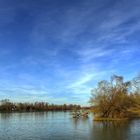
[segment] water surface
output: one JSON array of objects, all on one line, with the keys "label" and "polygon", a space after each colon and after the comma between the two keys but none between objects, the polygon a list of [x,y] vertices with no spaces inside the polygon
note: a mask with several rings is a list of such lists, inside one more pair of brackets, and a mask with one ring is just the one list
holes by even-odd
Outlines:
[{"label": "water surface", "polygon": [[69,112],[42,112],[40,113],[1,113],[0,116],[0,140],[139,140],[140,138],[140,120],[136,119],[132,121],[122,123],[122,122],[118,123],[108,122],[93,122],[91,116],[87,119],[72,119]]}]

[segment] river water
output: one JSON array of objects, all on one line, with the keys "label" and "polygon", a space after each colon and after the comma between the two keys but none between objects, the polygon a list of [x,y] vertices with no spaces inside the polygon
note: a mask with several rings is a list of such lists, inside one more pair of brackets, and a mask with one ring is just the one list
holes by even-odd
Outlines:
[{"label": "river water", "polygon": [[93,117],[91,116],[87,119],[74,119],[71,117],[70,112],[42,112],[38,113],[1,113],[0,116],[0,140],[140,140],[140,119],[137,119],[126,122],[95,122],[93,121]]}]

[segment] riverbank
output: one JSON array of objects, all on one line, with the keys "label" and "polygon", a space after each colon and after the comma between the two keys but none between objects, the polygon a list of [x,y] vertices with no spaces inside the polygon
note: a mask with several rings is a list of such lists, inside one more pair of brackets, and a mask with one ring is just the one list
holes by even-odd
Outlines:
[{"label": "riverbank", "polygon": [[[140,109],[136,107],[132,107],[128,109],[127,112],[128,117],[116,118],[111,118],[107,117],[109,118],[99,117],[94,117],[93,120],[96,121],[125,121],[136,118],[140,118]],[[94,110],[91,111],[94,112]]]},{"label": "riverbank", "polygon": [[47,102],[32,102],[34,103],[28,102],[13,102],[8,99],[3,99],[5,100],[1,100],[0,103],[0,112],[35,112],[50,111],[64,111],[68,110],[81,109],[81,106],[80,105],[72,104],[64,104],[60,105],[56,104],[50,104]]},{"label": "riverbank", "polygon": [[126,121],[130,119],[128,118],[100,118],[96,117],[92,120],[97,121]]}]

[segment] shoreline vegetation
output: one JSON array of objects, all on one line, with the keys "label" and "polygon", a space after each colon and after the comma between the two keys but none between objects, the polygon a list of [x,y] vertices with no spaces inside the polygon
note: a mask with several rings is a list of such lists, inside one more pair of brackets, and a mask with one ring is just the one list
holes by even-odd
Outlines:
[{"label": "shoreline vegetation", "polygon": [[64,104],[62,105],[50,104],[46,102],[42,102],[26,103],[28,102],[24,103],[20,103],[22,102],[18,103],[12,102],[8,99],[3,99],[5,100],[1,100],[0,103],[0,110],[1,114],[3,112],[9,113],[10,112],[34,112],[49,111],[64,111],[73,110],[77,110],[81,109],[81,106],[80,105],[70,104],[68,105]]},{"label": "shoreline vegetation", "polygon": [[113,75],[110,79],[110,81],[108,81],[104,80],[99,82],[96,88],[92,90],[90,101],[91,105],[92,105],[92,109],[91,109],[94,114],[94,116],[93,120],[96,121],[116,121],[127,120],[135,118],[140,118],[140,75],[139,75],[131,80],[132,81],[124,81],[124,78],[121,76]]}]

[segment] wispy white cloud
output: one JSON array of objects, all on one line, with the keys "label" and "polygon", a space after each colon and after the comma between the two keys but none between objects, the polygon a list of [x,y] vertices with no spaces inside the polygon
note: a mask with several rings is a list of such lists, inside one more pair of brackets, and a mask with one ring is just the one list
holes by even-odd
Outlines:
[{"label": "wispy white cloud", "polygon": [[87,84],[92,81],[94,76],[93,74],[82,74],[84,75],[80,75],[82,76],[74,81],[70,81],[72,82],[68,85],[67,85],[66,89],[70,90],[74,95],[75,97],[75,93],[77,96],[77,94],[82,96],[83,93],[86,98],[86,93],[88,95],[90,93],[90,89],[91,87]]},{"label": "wispy white cloud", "polygon": [[91,61],[94,61],[95,58],[105,57],[111,55],[112,54],[114,50],[112,49],[108,49],[104,47],[94,46],[91,45],[90,47],[86,46],[83,48],[79,50],[78,51],[79,57],[81,58],[79,58],[83,63],[87,63]]}]

